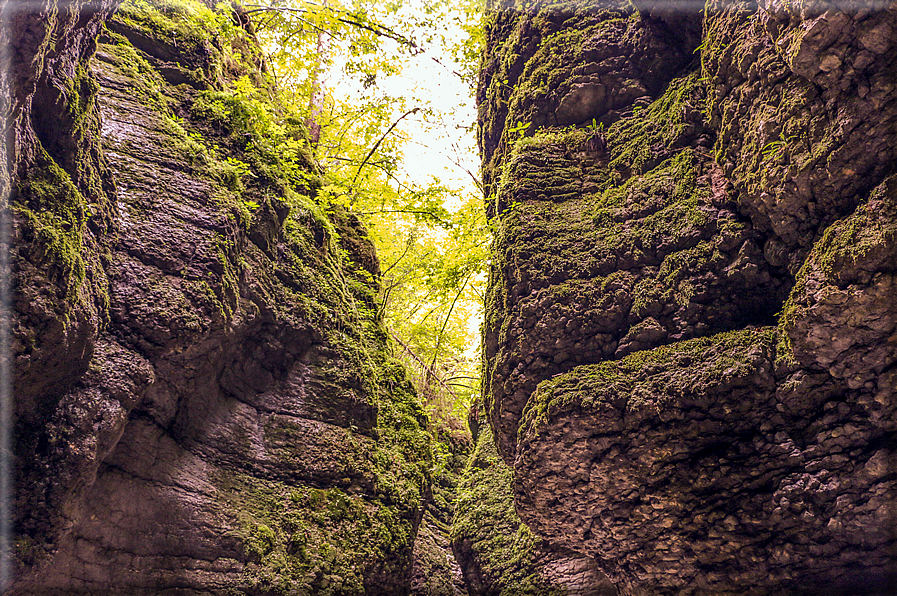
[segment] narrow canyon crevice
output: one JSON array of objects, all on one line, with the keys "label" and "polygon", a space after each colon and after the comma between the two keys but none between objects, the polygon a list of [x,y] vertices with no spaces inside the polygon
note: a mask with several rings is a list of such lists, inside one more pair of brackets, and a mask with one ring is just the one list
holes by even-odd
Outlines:
[{"label": "narrow canyon crevice", "polygon": [[510,596],[773,595],[887,596],[897,590],[897,33],[897,4],[836,5],[818,0],[748,2],[620,0],[493,4],[483,17],[484,46],[476,95],[485,207],[493,237],[483,330],[483,394],[469,413],[470,432],[438,434],[391,345],[377,300],[380,261],[359,213],[318,201],[324,183],[303,123],[288,118],[260,133],[258,117],[278,110],[261,92],[273,89],[260,43],[244,9],[187,0],[172,2],[46,0],[9,15],[3,33],[12,55],[9,77],[15,415],[14,583],[10,595],[126,594]]}]

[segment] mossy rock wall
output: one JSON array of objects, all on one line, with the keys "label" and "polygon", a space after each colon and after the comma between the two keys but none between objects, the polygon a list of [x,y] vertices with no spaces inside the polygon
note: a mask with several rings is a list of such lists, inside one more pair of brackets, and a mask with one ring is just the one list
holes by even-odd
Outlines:
[{"label": "mossy rock wall", "polygon": [[893,333],[897,328],[892,201],[897,109],[893,44],[897,13],[884,7],[841,12],[824,3],[708,3],[701,13],[690,3],[506,4],[488,17],[486,55],[479,88],[480,144],[495,239],[486,303],[485,350],[485,412],[501,457],[512,470],[516,513],[544,544],[592,558],[622,594],[885,594],[897,587],[897,540],[893,507],[897,494]]},{"label": "mossy rock wall", "polygon": [[[222,4],[218,12],[194,0],[130,1],[111,18],[111,2],[77,20],[81,6],[61,3],[49,22],[26,12],[17,23],[36,36],[35,59],[18,65],[16,193],[13,198],[16,300],[16,582],[10,594],[407,594],[411,588],[413,546],[427,499],[434,460],[424,414],[402,367],[391,358],[385,333],[375,315],[377,260],[363,227],[351,214],[315,203],[319,175],[310,159],[302,126],[275,125],[258,47],[243,19]],[[43,73],[29,73],[32,64],[43,65]]]},{"label": "mossy rock wall", "polygon": [[476,445],[460,478],[455,507],[456,511],[451,529],[452,547],[463,570],[469,596],[614,596],[618,592],[592,559],[566,549],[554,547],[538,537],[518,516],[515,509],[513,487],[513,470],[499,458],[491,431],[487,425],[479,435]]}]

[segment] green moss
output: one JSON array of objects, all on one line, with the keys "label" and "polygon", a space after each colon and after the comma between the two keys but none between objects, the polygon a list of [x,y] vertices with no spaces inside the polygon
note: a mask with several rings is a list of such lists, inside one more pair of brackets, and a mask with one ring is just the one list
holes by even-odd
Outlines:
[{"label": "green moss", "polygon": [[[359,474],[374,481],[374,487],[361,494],[350,494],[334,486],[326,488],[228,474],[216,480],[223,505],[238,522],[234,532],[252,563],[245,572],[246,582],[251,589],[264,588],[276,594],[364,594],[367,581],[377,574],[398,575],[407,572],[401,563],[408,560],[414,536],[414,519],[422,506],[422,489],[429,481],[427,472],[432,466],[431,437],[423,428],[421,410],[402,369],[388,360],[383,350],[370,351],[370,388],[378,402],[376,441],[354,439],[351,430],[332,428],[345,434],[340,459],[348,474]],[[271,454],[286,462],[307,458],[303,430],[282,422],[266,426],[265,435]],[[344,354],[335,365],[342,369],[365,370],[368,362],[351,363],[352,342],[348,337],[339,348]]]},{"label": "green moss", "polygon": [[[701,229],[710,223],[702,206],[709,198],[709,188],[698,178],[702,159],[691,149],[681,150],[646,174],[631,178],[621,186],[614,186],[593,171],[584,170],[552,186],[552,179],[560,163],[575,163],[571,157],[553,157],[567,155],[569,142],[578,142],[579,133],[568,132],[559,135],[538,137],[518,148],[500,192],[501,217],[495,229],[497,245],[507,247],[496,254],[499,267],[514,254],[524,253],[528,255],[524,261],[533,269],[529,276],[550,277],[556,271],[563,271],[575,267],[591,278],[596,278],[593,270],[614,254],[637,254],[662,245],[684,245],[685,253],[664,255],[658,280],[669,292],[687,293],[686,289],[678,290],[675,285],[685,281],[687,266],[705,268],[716,255],[707,242],[697,246],[689,240],[696,229]],[[597,187],[606,186],[603,191],[589,193],[574,192],[572,197],[564,198],[565,184],[581,185],[585,176]]]},{"label": "green moss", "polygon": [[103,39],[109,42],[101,45],[102,54],[101,59],[110,59],[117,69],[129,78],[129,89],[145,103],[159,113],[164,114],[170,114],[169,101],[163,93],[166,83],[162,76],[150,64],[128,41],[124,36],[112,32],[107,29],[104,33]]},{"label": "green moss", "polygon": [[257,138],[271,133],[275,125],[273,117],[269,106],[251,94],[244,91],[220,91],[208,90],[200,93],[191,107],[191,112],[197,117],[209,120],[224,128],[229,134],[240,135],[250,135]]},{"label": "green moss", "polygon": [[[51,184],[50,180],[61,180],[67,176],[82,196],[83,205],[90,216],[107,215],[108,206],[104,190],[100,144],[99,119],[96,103],[99,86],[85,65],[79,64],[72,77],[62,80],[62,87],[48,90],[59,93],[54,106],[49,105],[44,99],[44,104],[34,109],[54,111],[57,119],[52,129],[41,134],[42,148],[33,166],[37,170],[44,170],[35,176]],[[63,190],[62,195],[70,196],[69,190]],[[40,195],[47,194],[41,189],[36,189]],[[56,166],[64,172],[51,171]],[[45,118],[52,119],[53,115],[45,114]]]},{"label": "green moss", "polygon": [[[721,10],[709,12],[704,22],[704,30],[701,44],[697,49],[700,53],[701,61],[702,79],[712,81],[719,70],[720,64],[727,60],[739,49],[732,43],[737,41],[736,32],[740,23],[751,16],[746,3],[733,4],[730,10]],[[707,97],[707,114],[714,112],[718,98],[711,94]]]},{"label": "green moss", "polygon": [[490,428],[484,427],[478,438],[476,446],[460,479],[450,535],[453,543],[469,543],[469,563],[479,568],[488,593],[503,596],[550,596],[566,594],[566,590],[555,588],[546,583],[536,565],[540,540],[517,516],[512,492],[513,472],[498,456]]},{"label": "green moss", "polygon": [[[99,117],[96,102],[99,86],[84,63],[79,63],[72,72],[65,73],[65,78],[52,81],[33,97],[34,127],[39,144],[34,147],[31,160],[20,163],[20,176],[15,181],[10,206],[21,234],[28,242],[17,251],[46,276],[57,289],[58,303],[46,306],[68,325],[70,314],[77,309],[87,310],[101,322],[107,318],[109,304],[108,285],[101,261],[108,254],[109,236],[87,233],[87,223],[91,221],[95,230],[109,229],[112,208],[106,194],[109,184],[100,146]],[[61,15],[48,14],[47,36],[35,59],[35,63],[45,60],[48,52],[56,51],[53,20]]]},{"label": "green moss", "polygon": [[262,54],[253,34],[243,29],[233,17],[233,10],[230,3],[220,2],[212,9],[203,2],[195,0],[126,0],[114,16],[111,28],[124,31],[140,47],[149,39],[155,51],[161,51],[191,81],[191,85],[198,87],[219,87],[232,80],[247,75],[260,84],[267,79],[261,70]]},{"label": "green moss", "polygon": [[336,488],[321,489],[310,486],[288,485],[230,473],[216,480],[222,507],[236,521],[232,536],[242,543],[244,555],[250,562],[244,573],[246,588],[273,594],[357,595],[365,593],[365,577],[380,563],[401,558],[402,552],[410,548],[411,522],[408,516],[381,502],[346,493]]},{"label": "green moss", "polygon": [[541,39],[537,51],[527,64],[509,103],[513,108],[545,97],[551,91],[568,83],[571,66],[582,62],[583,41],[588,38],[592,31],[576,27],[556,32]]},{"label": "green moss", "polygon": [[416,571],[416,576],[421,578],[423,586],[414,592],[431,596],[452,596],[456,595],[455,586],[455,562],[441,544],[444,539],[445,532],[440,528],[432,527],[426,522],[430,521],[425,519],[420,528],[414,546],[414,556]]},{"label": "green moss", "polygon": [[[374,379],[380,400],[376,444],[353,442],[351,432],[346,429],[347,442],[343,448],[344,463],[374,478],[374,489],[362,495],[349,494],[337,487],[323,488],[293,483],[289,484],[229,474],[216,480],[225,509],[238,520],[235,532],[252,564],[246,570],[246,581],[252,589],[263,587],[273,593],[337,595],[364,594],[367,579],[376,573],[403,573],[402,562],[407,560],[414,537],[414,518],[422,505],[422,488],[429,481],[426,472],[432,465],[431,437],[423,430],[416,398],[401,381],[405,372],[386,362],[379,362],[383,373]],[[302,445],[308,440],[300,433],[295,435],[288,423],[266,427],[266,440],[277,457],[289,462],[290,451],[301,460],[305,456]]]},{"label": "green moss", "polygon": [[[213,89],[200,92],[192,104],[190,120],[182,119],[172,112],[177,105],[176,96],[162,77],[134,48],[126,36],[109,32],[106,38],[111,42],[101,46],[101,56],[120,74],[127,76],[141,102],[155,114],[157,127],[164,133],[170,150],[193,169],[192,174],[204,177],[218,187],[212,191],[213,200],[226,217],[248,230],[254,215],[266,202],[282,201],[281,197],[308,196],[318,184],[318,175],[313,169],[302,127],[298,127],[288,118],[281,122],[276,121],[271,98],[246,74],[228,83],[226,90]],[[143,4],[132,8],[149,22],[163,22],[177,29],[184,16],[176,10],[167,15],[155,13]],[[313,211],[320,221],[326,221],[318,208]],[[121,22],[133,27],[128,17]]]},{"label": "green moss", "polygon": [[[858,265],[883,260],[897,243],[897,201],[893,189],[888,197],[884,188],[877,195],[873,195],[872,200],[880,198],[884,200],[875,203],[874,212],[869,205],[862,206],[853,215],[830,226],[817,243],[806,263],[813,261],[815,266],[827,277],[840,284],[852,281],[850,271],[855,272]],[[806,277],[806,271],[802,271],[801,277]]]},{"label": "green moss", "polygon": [[512,146],[512,153],[521,154],[527,152],[534,152],[554,146],[561,145],[571,150],[575,150],[583,146],[588,137],[588,132],[584,129],[579,129],[566,127],[558,129],[550,128],[538,128],[531,136],[522,136],[515,141]]},{"label": "green moss", "polygon": [[156,0],[151,3],[147,0],[126,0],[118,9],[115,18],[133,30],[142,32],[146,36],[164,40],[188,54],[193,52],[199,47],[208,43],[212,35],[223,27],[227,27],[227,22],[218,14],[197,0]]},{"label": "green moss", "polygon": [[868,283],[860,278],[869,272],[893,269],[897,244],[897,178],[891,177],[873,191],[868,202],[860,207],[851,215],[829,226],[814,246],[795,278],[795,284],[779,315],[780,340],[777,354],[781,365],[796,364],[791,337],[795,325],[807,306],[807,284],[812,278],[817,284],[822,281],[837,287],[843,288],[856,283]]},{"label": "green moss", "polygon": [[74,76],[64,82],[64,97],[66,105],[66,113],[72,120],[73,130],[84,133],[92,130],[88,120],[94,109],[96,97],[100,87],[83,65],[79,64]]},{"label": "green moss", "polygon": [[69,176],[45,151],[41,150],[34,165],[17,185],[17,196],[11,208],[21,218],[26,235],[32,235],[36,252],[32,257],[37,264],[45,264],[54,269],[68,300],[73,300],[85,278],[85,264],[82,254],[83,248],[82,239],[89,208],[83,196]]},{"label": "green moss", "polygon": [[201,92],[191,106],[192,118],[214,124],[215,130],[225,136],[228,144],[242,153],[242,159],[248,163],[259,180],[272,182],[284,188],[292,187],[301,192],[309,193],[320,185],[304,125],[295,118],[277,119],[275,112],[284,110],[275,106],[267,92],[254,84],[247,75],[235,81],[224,90],[210,90]]},{"label": "green moss", "polygon": [[[660,98],[637,114],[619,121],[602,134],[596,126],[578,129],[543,129],[516,142],[503,169],[495,203],[493,265],[486,303],[486,328],[494,330],[486,345],[495,345],[486,369],[501,362],[522,361],[524,356],[503,353],[514,342],[507,327],[513,317],[526,317],[524,302],[516,300],[520,292],[548,291],[545,299],[561,308],[617,309],[622,317],[644,318],[688,306],[698,290],[692,280],[719,269],[722,256],[711,241],[698,242],[712,234],[714,225],[734,236],[745,225],[733,219],[718,224],[710,220],[709,156],[690,146],[702,122],[703,83],[694,74],[672,81]],[[610,281],[611,273],[620,268],[641,268],[646,277],[637,283],[632,279]],[[606,153],[594,138],[601,133],[607,142]]]},{"label": "green moss", "polygon": [[[533,247],[524,247],[533,238],[554,238],[553,244],[522,260],[532,262],[541,277],[569,268],[575,262],[587,271],[612,254],[635,254],[662,244],[677,244],[684,236],[709,223],[701,206],[710,196],[705,181],[699,182],[707,157],[685,146],[700,125],[704,91],[702,82],[696,73],[672,81],[662,96],[636,115],[620,120],[604,133],[590,128],[542,129],[514,141],[502,168],[492,212],[502,216],[496,227],[497,246],[503,246],[512,253],[534,253]],[[600,134],[606,138],[608,156],[588,150],[591,137]],[[674,282],[681,267],[670,261],[662,279]],[[561,32],[542,46],[551,49],[554,43],[566,44],[572,32]],[[580,241],[564,240],[573,228]],[[677,294],[683,302],[689,291],[683,287]],[[593,26],[617,26],[615,21],[606,21]],[[534,263],[537,258],[551,263]]]},{"label": "green moss", "polygon": [[664,259],[657,277],[668,296],[672,295],[676,302],[682,306],[687,306],[693,294],[693,287],[689,280],[702,272],[712,269],[709,266],[714,257],[722,257],[710,242],[702,241],[697,245],[691,248],[673,253]]},{"label": "green moss", "polygon": [[718,384],[725,379],[752,375],[756,370],[756,353],[758,349],[771,355],[778,338],[776,328],[762,328],[727,332],[708,337],[697,338],[631,354],[620,360],[576,367],[570,372],[542,382],[526,406],[520,426],[520,436],[537,436],[540,428],[548,424],[552,414],[574,405],[589,408],[604,402],[627,412],[646,407],[658,409],[663,407],[665,400],[674,399],[667,391],[658,390],[652,386],[651,376],[659,373],[678,370],[678,385],[682,391],[698,391]]},{"label": "green moss", "polygon": [[[699,111],[704,104],[704,89],[697,72],[684,77],[672,80],[663,95],[648,106],[629,117],[616,122],[607,131],[608,146],[611,154],[610,167],[614,169],[624,168],[637,175],[654,166],[657,161],[664,159],[694,132],[693,113]],[[656,147],[663,147],[663,153],[659,156],[655,155]]]},{"label": "green moss", "polygon": [[[727,177],[735,183],[745,205],[762,213],[768,209],[759,205],[779,205],[794,201],[794,193],[806,194],[785,185],[796,179],[830,179],[832,168],[843,169],[843,175],[852,175],[838,151],[855,125],[851,110],[826,109],[820,101],[818,87],[804,77],[795,75],[789,67],[789,39],[799,44],[800,28],[790,27],[781,40],[784,44],[763,44],[761,40],[767,35],[758,19],[753,18],[750,3],[740,2],[707,15],[702,53],[702,67],[709,91],[705,109],[716,132],[715,160],[725,168]],[[817,197],[831,212],[851,208],[851,200],[834,192]],[[807,225],[804,217],[785,213],[801,226]],[[762,75],[763,85],[755,79]]]},{"label": "green moss", "polygon": [[[483,171],[487,195],[494,192],[493,184],[498,177],[498,168],[506,161],[518,134],[511,131],[515,123],[532,123],[529,134],[550,123],[542,110],[563,95],[574,79],[571,70],[583,52],[583,43],[600,28],[617,26],[636,14],[633,7],[600,7],[574,3],[535,4],[526,9],[520,4],[513,10],[491,11],[484,22],[487,50],[478,92],[479,104],[484,108],[479,117],[481,146],[485,148]],[[570,16],[564,23],[561,15]]]}]

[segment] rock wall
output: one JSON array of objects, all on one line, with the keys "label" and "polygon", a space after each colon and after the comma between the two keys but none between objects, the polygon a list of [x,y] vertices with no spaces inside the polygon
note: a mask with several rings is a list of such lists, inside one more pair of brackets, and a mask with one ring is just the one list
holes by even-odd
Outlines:
[{"label": "rock wall", "polygon": [[9,594],[406,594],[411,590],[412,547],[427,498],[433,458],[425,418],[403,369],[391,357],[373,304],[379,264],[364,230],[354,217],[338,210],[323,212],[314,200],[319,177],[308,151],[301,122],[275,122],[268,78],[250,27],[238,8],[213,10],[198,2],[47,2],[10,11],[6,34],[12,45],[12,134],[15,398],[16,581]]},{"label": "rock wall", "polygon": [[442,429],[436,433],[440,441],[435,457],[437,461],[432,480],[432,498],[427,502],[414,546],[411,591],[412,596],[469,596],[461,568],[456,560],[450,539],[451,526],[457,507],[458,479],[466,464],[471,450],[470,435],[457,429]]},{"label": "rock wall", "polygon": [[455,515],[451,530],[452,546],[463,572],[469,596],[616,596],[617,591],[592,558],[579,553],[554,546],[536,536],[520,519],[515,510],[512,482],[513,472],[498,456],[491,430],[486,425],[479,434],[476,445],[460,478]]},{"label": "rock wall", "polygon": [[893,383],[897,361],[897,169],[897,4],[882,2],[836,8],[831,2],[708,2],[701,12],[692,3],[622,2],[508,3],[490,12],[478,103],[487,208],[496,231],[488,292],[485,336],[486,410],[500,456],[512,468],[515,505],[521,518],[547,545],[593,559],[622,594],[888,594],[897,589],[897,392]]}]

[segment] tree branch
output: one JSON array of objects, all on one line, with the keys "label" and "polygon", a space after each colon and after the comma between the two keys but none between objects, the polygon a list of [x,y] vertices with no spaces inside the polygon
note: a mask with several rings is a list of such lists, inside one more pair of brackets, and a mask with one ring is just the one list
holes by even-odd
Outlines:
[{"label": "tree branch", "polygon": [[446,316],[441,329],[437,337],[437,342],[434,351],[433,358],[431,364],[431,370],[435,365],[444,332],[453,311],[454,307],[464,290],[471,276],[468,275],[455,297]]},{"label": "tree branch", "polygon": [[397,119],[381,137],[377,141],[362,161],[359,166],[352,181],[353,187],[357,179],[361,170],[370,158],[379,147],[382,142],[392,131],[399,123],[402,120],[409,115],[414,114],[421,110],[418,106],[407,112]]},{"label": "tree branch", "polygon": [[[420,52],[420,48],[417,43],[385,26],[378,23],[371,25],[355,20],[353,13],[317,3],[309,3],[335,14],[338,22],[365,30],[379,37],[385,37],[409,47],[416,52]],[[307,14],[309,10],[300,8],[267,6],[254,4],[246,6],[246,13],[273,12],[303,14]],[[300,20],[324,33],[332,34],[300,17]]]},{"label": "tree branch", "polygon": [[428,211],[422,210],[377,210],[375,211],[360,211],[356,213],[367,215],[373,214],[396,213],[400,213],[420,215],[428,217],[443,225],[448,226],[451,224],[443,220],[436,215]]},{"label": "tree branch", "polygon": [[390,331],[390,336],[399,344],[401,345],[405,352],[415,360],[425,371],[429,375],[436,379],[443,388],[451,394],[453,398],[458,399],[458,397],[452,389],[431,369],[413,352],[414,351],[394,334]]}]

